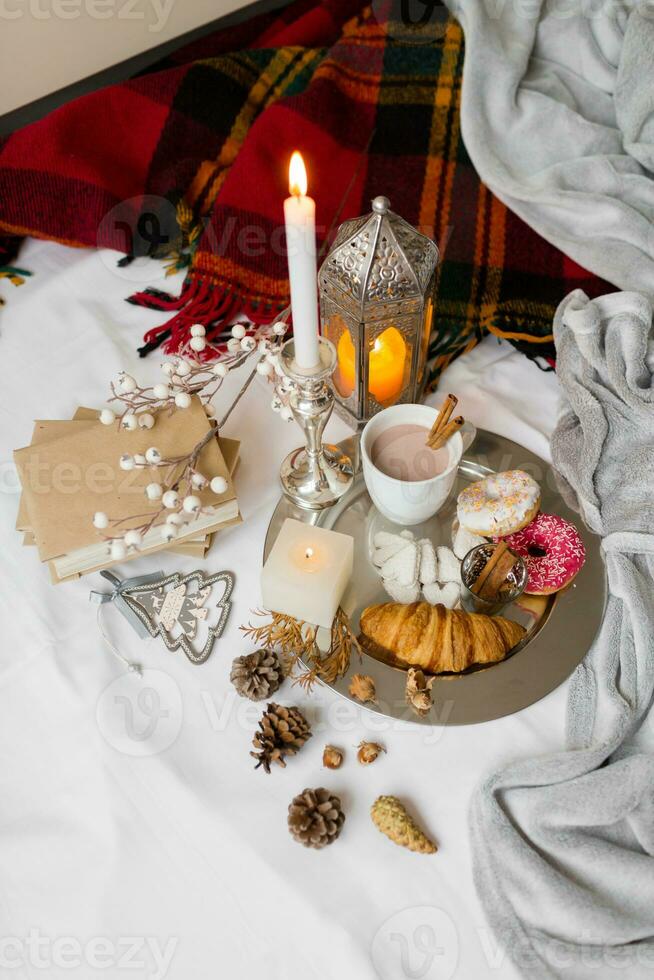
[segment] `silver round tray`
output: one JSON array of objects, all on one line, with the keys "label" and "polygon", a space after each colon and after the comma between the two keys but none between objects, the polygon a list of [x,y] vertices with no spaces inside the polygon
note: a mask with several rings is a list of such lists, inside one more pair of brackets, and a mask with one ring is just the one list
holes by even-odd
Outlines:
[{"label": "silver round tray", "polygon": [[[473,445],[460,464],[457,481],[448,501],[433,519],[411,528],[417,537],[429,537],[433,543],[451,545],[457,495],[464,486],[493,472],[511,469],[524,469],[541,484],[543,511],[558,514],[577,525],[587,551],[587,562],[568,589],[551,597],[523,597],[501,614],[520,623],[528,629],[524,640],[500,663],[474,668],[463,674],[437,676],[432,688],[433,708],[421,719],[407,706],[404,693],[407,672],[364,654],[362,662],[354,655],[348,673],[331,686],[340,695],[351,701],[348,689],[351,674],[361,672],[371,675],[375,681],[378,703],[367,708],[394,718],[429,725],[471,724],[492,720],[521,710],[556,689],[583,659],[599,628],[606,602],[606,578],[600,551],[600,539],[585,528],[580,519],[566,505],[558,490],[554,470],[544,461],[516,443],[480,429]],[[270,521],[264,548],[264,562],[285,519],[289,517],[352,535],[354,542],[354,572],[342,605],[358,633],[360,612],[369,605],[390,600],[371,561],[372,538],[378,530],[401,530],[383,517],[372,504],[360,471],[358,435],[340,444],[353,461],[357,475],[350,491],[332,509],[312,514],[294,506],[288,498],[282,496]]]}]

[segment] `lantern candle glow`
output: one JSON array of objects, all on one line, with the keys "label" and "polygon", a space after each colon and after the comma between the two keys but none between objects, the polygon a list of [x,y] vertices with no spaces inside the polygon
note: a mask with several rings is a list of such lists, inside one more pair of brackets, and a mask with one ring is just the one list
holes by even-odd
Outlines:
[{"label": "lantern candle glow", "polygon": [[358,428],[377,412],[393,404],[416,402],[422,398],[427,376],[426,366],[433,323],[433,298],[439,254],[437,246],[391,210],[387,197],[379,196],[372,201],[372,213],[344,221],[320,269],[319,282],[322,336],[336,347],[338,361],[333,383],[337,411]]},{"label": "lantern candle glow", "polygon": [[[394,327],[389,327],[376,338],[369,353],[368,390],[381,405],[395,400],[402,390],[404,383],[405,366],[407,349],[406,344],[399,331]],[[339,341],[337,351],[338,356],[337,379],[342,385],[343,393],[349,393],[354,389],[356,376],[355,351],[349,332],[345,331]]]}]

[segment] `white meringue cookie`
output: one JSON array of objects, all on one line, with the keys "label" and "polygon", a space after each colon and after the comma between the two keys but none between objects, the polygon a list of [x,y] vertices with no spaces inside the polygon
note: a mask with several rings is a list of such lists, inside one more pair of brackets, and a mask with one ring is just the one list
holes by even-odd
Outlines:
[{"label": "white meringue cookie", "polygon": [[436,553],[433,545],[430,540],[425,538],[420,540],[418,544],[420,551],[420,561],[418,577],[420,582],[424,585],[434,583],[437,579],[437,564]]},{"label": "white meringue cookie", "polygon": [[381,566],[381,575],[384,580],[393,579],[401,586],[414,586],[418,581],[418,577],[420,550],[416,543],[407,543],[406,547],[390,558]]},{"label": "white meringue cookie", "polygon": [[374,536],[373,542],[376,549],[397,544],[398,547],[406,545],[406,540],[402,535],[384,531],[379,531]]},{"label": "white meringue cookie", "polygon": [[441,583],[448,583],[452,582],[460,584],[460,569],[461,563],[452,550],[445,546],[438,546],[437,551],[438,568],[437,575],[437,580]]},{"label": "white meringue cookie", "polygon": [[391,600],[405,604],[416,602],[420,599],[420,586],[418,582],[411,586],[403,586],[394,580],[386,580],[382,583]]},{"label": "white meringue cookie", "polygon": [[423,586],[423,598],[432,605],[441,604],[450,610],[455,607],[459,601],[460,597],[460,588],[455,582],[450,582],[442,586],[438,582]]},{"label": "white meringue cookie", "polygon": [[410,543],[402,539],[402,542],[399,546],[395,543],[391,545],[387,545],[376,549],[373,555],[373,563],[380,568],[390,559],[401,552],[404,548],[411,547]]},{"label": "white meringue cookie", "polygon": [[471,549],[486,542],[485,538],[469,531],[460,525],[453,539],[453,547],[454,553],[461,561]]}]

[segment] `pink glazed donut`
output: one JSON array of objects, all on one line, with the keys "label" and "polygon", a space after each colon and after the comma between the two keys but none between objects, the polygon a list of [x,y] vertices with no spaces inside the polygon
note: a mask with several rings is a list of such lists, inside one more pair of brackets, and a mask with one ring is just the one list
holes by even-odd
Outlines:
[{"label": "pink glazed donut", "polygon": [[584,545],[575,526],[556,515],[540,513],[526,528],[502,538],[513,552],[525,559],[528,570],[528,581],[524,592],[535,595],[548,595],[559,591],[572,581],[584,564],[586,555]]}]

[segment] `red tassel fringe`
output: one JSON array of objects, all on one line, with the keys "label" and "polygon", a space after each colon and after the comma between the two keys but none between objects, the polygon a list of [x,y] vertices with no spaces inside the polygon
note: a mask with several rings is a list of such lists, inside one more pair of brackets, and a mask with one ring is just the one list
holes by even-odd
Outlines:
[{"label": "red tassel fringe", "polygon": [[240,314],[256,327],[273,322],[283,307],[250,300],[231,290],[217,286],[207,280],[194,278],[185,283],[179,296],[173,296],[160,290],[148,289],[130,296],[128,301],[134,305],[167,312],[177,311],[169,320],[149,330],[144,336],[144,345],[138,350],[142,357],[163,345],[164,352],[175,353],[191,338],[190,329],[193,324],[200,323],[205,327],[207,339],[214,344],[228,337],[227,327],[234,318]]}]

